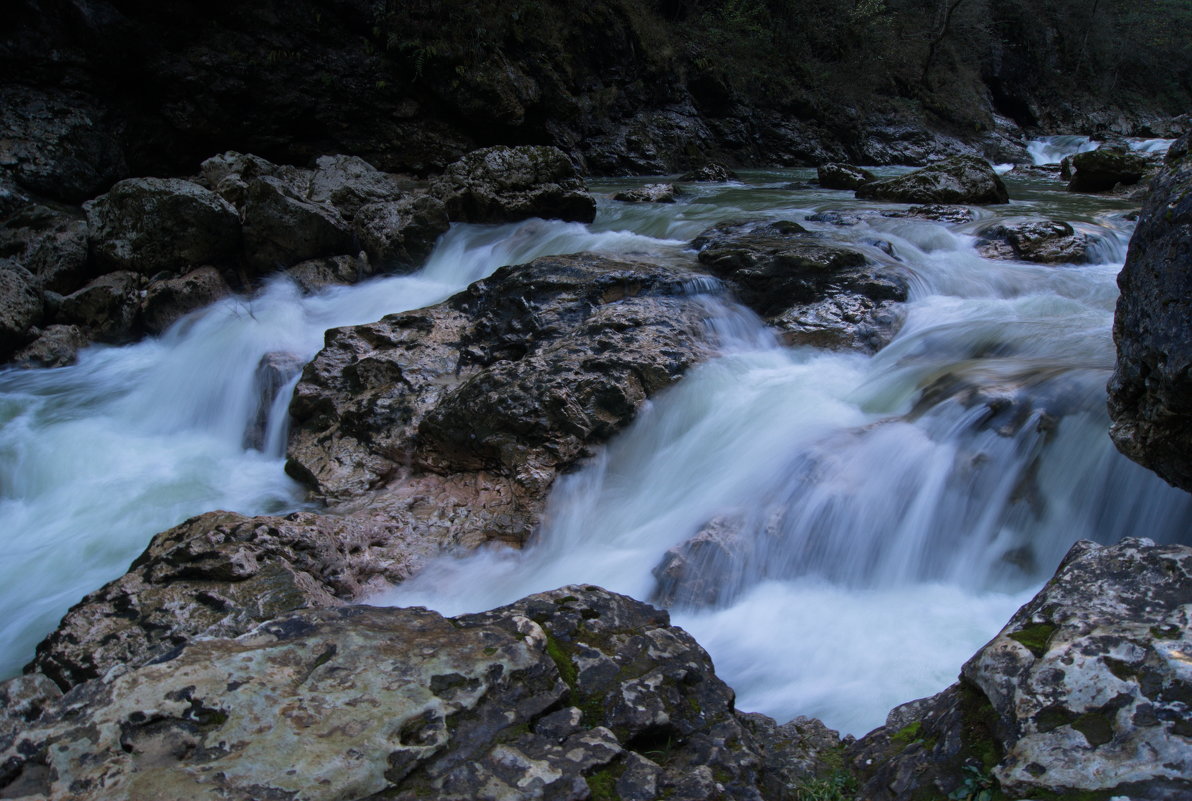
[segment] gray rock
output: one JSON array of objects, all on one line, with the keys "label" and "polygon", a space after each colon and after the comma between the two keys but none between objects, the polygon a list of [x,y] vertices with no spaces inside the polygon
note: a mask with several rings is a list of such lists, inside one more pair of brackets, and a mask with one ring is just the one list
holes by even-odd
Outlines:
[{"label": "gray rock", "polygon": [[1142,156],[1114,148],[1103,147],[1096,150],[1075,154],[1071,159],[1071,179],[1068,185],[1068,191],[1090,193],[1109,191],[1118,185],[1132,185],[1138,183],[1148,168],[1147,160]]},{"label": "gray rock", "polygon": [[142,319],[145,330],[152,334],[160,334],[180,318],[191,312],[204,307],[230,294],[231,289],[220,272],[213,267],[202,267],[177,278],[154,281],[148,285],[142,305]]},{"label": "gray rock", "polygon": [[357,256],[338,256],[325,259],[308,260],[289,268],[285,271],[306,294],[312,294],[330,286],[353,284],[364,277],[372,274],[372,268],[365,254],[361,253]]},{"label": "gray rock", "polygon": [[240,222],[235,209],[220,197],[196,183],[180,179],[136,178],[119,182],[106,194],[84,205],[87,214],[92,252],[99,268],[106,271],[130,270],[148,276],[164,271],[181,271],[206,264],[224,264],[233,259],[240,246]]},{"label": "gray rock", "polygon": [[647,184],[638,188],[614,194],[614,200],[636,203],[675,203],[678,192],[673,184],[665,183],[657,183],[653,184]]},{"label": "gray rock", "polygon": [[361,207],[374,203],[400,200],[415,183],[378,170],[368,162],[356,156],[332,155],[319,157],[316,161],[316,168],[310,176],[307,197],[311,202],[328,204],[335,207],[345,219],[351,220]]},{"label": "gray rock", "polygon": [[30,329],[41,322],[44,312],[44,301],[34,276],[17,263],[9,259],[0,259],[0,358],[4,358],[31,338]]},{"label": "gray rock", "polygon": [[473,151],[449,166],[432,187],[432,193],[445,202],[450,219],[465,222],[508,222],[534,217],[590,222],[595,218],[596,204],[566,154],[555,146],[499,146]]},{"label": "gray rock", "polygon": [[708,163],[682,175],[678,180],[686,182],[727,182],[740,180],[736,174],[724,165],[717,163]]},{"label": "gray rock", "polygon": [[399,199],[365,205],[359,208],[353,221],[353,227],[360,241],[377,271],[399,273],[412,271],[420,267],[432,251],[439,236],[447,231],[450,225],[445,205],[439,199],[425,195],[408,195]]},{"label": "gray rock", "polygon": [[699,261],[728,283],[740,299],[779,331],[786,344],[876,351],[891,339],[901,324],[901,314],[896,305],[907,298],[907,282],[897,268],[870,263],[869,259],[851,246],[808,231],[793,222],[729,222],[704,231],[691,245],[699,251]]},{"label": "gray rock", "polygon": [[691,538],[667,551],[652,571],[656,584],[650,600],[665,607],[716,606],[730,601],[740,588],[740,579],[754,555],[754,543],[744,533],[745,520],[742,516],[730,517],[723,516],[712,519]]},{"label": "gray rock", "polygon": [[355,607],[297,612],[263,623],[237,638],[205,637],[152,661],[107,671],[59,698],[43,678],[27,677],[0,685],[0,696],[36,701],[5,706],[0,715],[0,763],[5,766],[6,794],[110,800],[139,798],[310,799],[494,799],[681,798],[792,799],[791,778],[826,771],[833,734],[801,720],[782,728],[759,716],[740,717],[733,709],[733,692],[716,677],[708,656],[685,631],[670,626],[666,613],[595,587],[576,586],[536,595],[490,612],[447,619],[427,610]]},{"label": "gray rock", "polygon": [[1126,263],[1117,280],[1121,291],[1114,322],[1114,340],[1117,347],[1117,363],[1109,385],[1109,411],[1114,422],[1110,433],[1119,450],[1175,485],[1192,492],[1192,376],[1192,334],[1187,323],[1192,312],[1192,275],[1186,266],[1192,262],[1192,157],[1187,156],[1188,136],[1172,147],[1167,168],[1155,179],[1129,246]]},{"label": "gray rock", "polygon": [[71,214],[39,204],[28,204],[8,217],[0,226],[0,255],[10,256],[36,276],[39,284],[43,289],[61,294],[68,294],[80,288],[89,279],[87,223],[80,215]]},{"label": "gray rock", "polygon": [[142,300],[141,293],[145,280],[141,274],[129,271],[117,271],[103,275],[89,283],[81,289],[64,298],[56,316],[56,323],[67,325],[76,325],[87,332],[90,338],[97,341],[116,343],[128,341],[137,331]]},{"label": "gray rock", "polygon": [[257,400],[257,407],[252,420],[246,430],[243,444],[245,448],[263,449],[266,444],[266,435],[273,406],[283,388],[301,372],[306,360],[297,354],[285,352],[272,352],[264,355],[259,362],[254,375],[254,389]]},{"label": "gray rock", "polygon": [[852,165],[833,162],[817,166],[817,181],[821,187],[831,189],[854,190],[866,183],[876,180],[876,176],[872,173],[859,167]]},{"label": "gray rock", "polygon": [[305,200],[278,178],[263,176],[252,179],[245,189],[243,238],[246,262],[258,276],[308,260],[355,253],[358,249],[348,225],[334,209]]},{"label": "gray rock", "polygon": [[982,230],[977,234],[976,248],[982,256],[993,259],[1025,261],[1050,264],[1061,263],[1079,263],[1086,260],[1089,242],[1086,234],[1075,231],[1069,223],[1055,220],[1000,224]]},{"label": "gray rock", "polygon": [[46,326],[35,340],[12,354],[11,362],[19,366],[28,367],[58,367],[70,365],[76,361],[79,350],[88,344],[90,340],[84,331],[76,325],[66,325],[57,324]]},{"label": "gray rock", "polygon": [[1008,194],[1002,181],[989,164],[982,159],[971,155],[960,155],[903,175],[871,182],[856,189],[856,196],[861,199],[928,204],[999,204],[1008,202]]},{"label": "gray rock", "polygon": [[864,780],[863,796],[874,800],[939,798],[968,788],[975,794],[983,787],[1014,798],[1069,797],[1108,798],[1117,796],[1156,801],[1182,798],[1192,792],[1192,739],[1187,704],[1192,695],[1192,677],[1185,657],[1192,645],[1188,600],[1192,595],[1192,547],[1155,545],[1148,540],[1128,539],[1111,548],[1084,541],[1074,545],[1052,580],[1012,618],[1003,631],[963,666],[960,683],[938,695],[894,710],[886,725],[859,741],[850,756]]},{"label": "gray rock", "polygon": [[892,217],[911,217],[945,223],[963,224],[977,219],[977,214],[973,209],[966,206],[939,204],[930,204],[919,206],[913,206],[905,211],[883,211],[881,216]]}]

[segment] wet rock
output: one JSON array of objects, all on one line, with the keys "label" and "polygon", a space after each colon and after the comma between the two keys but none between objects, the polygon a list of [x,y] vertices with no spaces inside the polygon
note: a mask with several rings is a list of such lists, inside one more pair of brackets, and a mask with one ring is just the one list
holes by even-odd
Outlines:
[{"label": "wet rock", "polygon": [[1063,221],[1049,220],[1044,221],[1000,224],[980,231],[975,245],[979,253],[986,258],[1006,260],[1016,260],[1050,264],[1057,263],[1078,263],[1086,260],[1089,241],[1086,234],[1074,231],[1071,225]]},{"label": "wet rock", "polygon": [[258,276],[308,260],[358,252],[354,238],[346,222],[334,209],[305,200],[281,180],[270,176],[261,176],[250,181],[245,189],[243,239],[246,262]]},{"label": "wet rock", "polygon": [[843,768],[845,746],[853,744],[851,735],[843,741],[837,731],[830,729],[818,719],[800,716],[782,725],[763,715],[738,713],[738,717],[753,734],[759,743],[764,743],[762,797],[768,799],[791,799],[797,801],[807,797],[815,798],[808,785],[817,780],[838,782],[840,797],[848,797],[846,786],[851,784],[850,778]]},{"label": "wet rock", "polygon": [[330,204],[335,207],[345,219],[352,220],[361,208],[374,203],[396,201],[405,196],[415,184],[411,181],[376,169],[372,164],[356,156],[340,155],[320,156],[316,161],[316,167],[310,176],[306,198],[313,202]]},{"label": "wet rock", "polygon": [[20,265],[10,259],[0,259],[0,358],[4,358],[30,339],[30,329],[41,322],[44,312],[44,300],[38,289],[35,277]]},{"label": "wet rock", "polygon": [[827,163],[817,167],[817,177],[818,183],[821,187],[831,189],[854,190],[866,183],[876,180],[876,176],[872,173],[854,165],[838,163]]},{"label": "wet rock", "polygon": [[841,227],[851,227],[860,224],[863,216],[833,211],[826,211],[805,215],[804,220],[810,222],[817,222],[824,223]]},{"label": "wet rock", "polygon": [[972,209],[966,206],[939,204],[930,204],[919,206],[913,206],[903,211],[883,211],[881,216],[890,217],[911,217],[944,223],[959,224],[970,222],[977,218],[977,213]]},{"label": "wet rock", "polygon": [[895,114],[879,115],[874,116],[859,126],[860,130],[854,134],[860,140],[854,148],[856,152],[855,158],[866,164],[887,165],[920,165],[931,164],[960,155],[974,154],[974,148],[948,136],[932,130],[922,122],[906,115]]},{"label": "wet rock", "polygon": [[361,253],[357,256],[338,256],[325,259],[317,259],[306,261],[287,269],[286,274],[290,276],[307,295],[328,287],[338,285],[351,285],[364,277],[372,274],[372,268],[365,254]]},{"label": "wet rock", "polygon": [[1117,347],[1117,362],[1109,387],[1109,410],[1114,422],[1110,432],[1118,449],[1175,485],[1192,492],[1192,427],[1188,426],[1192,416],[1192,338],[1188,326],[1192,281],[1187,265],[1192,261],[1192,158],[1187,155],[1188,137],[1183,137],[1170,154],[1167,168],[1151,183],[1151,190],[1132,238],[1124,268],[1117,278],[1121,291],[1114,322],[1114,340]]},{"label": "wet rock", "polygon": [[886,725],[860,740],[850,755],[864,780],[863,795],[874,800],[938,798],[961,791],[999,790],[1009,797],[1061,797],[1174,799],[1192,792],[1192,758],[1186,705],[1192,686],[1184,655],[1192,645],[1187,599],[1192,588],[1192,549],[1184,546],[1157,546],[1148,540],[1126,539],[1111,548],[1084,541],[1073,546],[1054,577],[1034,599],[1017,612],[1003,631],[963,666],[960,683],[938,695],[894,709]]},{"label": "wet rock", "polygon": [[676,195],[680,193],[673,184],[664,183],[648,184],[638,188],[614,194],[614,200],[637,203],[645,202],[652,203],[676,203]]},{"label": "wet rock", "polygon": [[87,223],[79,216],[38,204],[29,203],[8,217],[0,226],[0,257],[10,257],[35,274],[40,288],[61,294],[68,294],[80,288],[89,278]]},{"label": "wet rock", "polygon": [[449,224],[446,208],[439,199],[425,195],[410,195],[397,200],[368,204],[359,208],[353,220],[353,227],[376,270],[386,272],[408,272],[420,267],[431,252],[439,236],[448,230]]},{"label": "wet rock", "polygon": [[144,329],[151,334],[160,334],[179,319],[190,312],[204,307],[230,294],[231,289],[220,272],[215,267],[202,267],[179,277],[151,282],[147,287],[141,313]]},{"label": "wet rock", "polygon": [[707,523],[692,537],[683,543],[668,550],[651,572],[657,582],[650,600],[667,608],[713,606],[725,603],[735,596],[747,566],[754,556],[754,544],[744,531],[746,520],[742,517],[717,517]]},{"label": "wet rock", "polygon": [[987,162],[975,156],[960,155],[904,175],[871,182],[856,189],[857,198],[873,200],[929,204],[999,204],[1008,202],[1008,194],[1003,183]]},{"label": "wet rock", "polygon": [[354,607],[297,612],[265,622],[234,639],[210,635],[152,661],[109,671],[57,699],[43,679],[25,677],[0,686],[0,693],[38,698],[43,711],[6,706],[0,717],[0,752],[8,795],[34,793],[85,799],[163,798],[292,799],[437,798],[441,799],[642,798],[794,798],[792,779],[822,772],[832,749],[830,733],[801,720],[782,728],[760,716],[740,716],[732,709],[733,692],[716,677],[706,653],[660,610],[594,587],[566,587],[481,614],[448,619],[424,609]]},{"label": "wet rock", "polygon": [[505,268],[436,307],[386,317],[380,323],[328,331],[325,348],[305,370],[291,407],[294,423],[287,470],[308,484],[321,497],[343,500],[386,482],[407,464],[439,474],[478,470],[514,480],[537,495],[560,469],[627,423],[646,396],[675,381],[684,369],[705,354],[702,306],[686,294],[690,274],[679,269],[585,255],[542,258],[527,265]]},{"label": "wet rock", "polygon": [[1132,185],[1138,183],[1147,169],[1146,159],[1139,155],[1113,148],[1102,147],[1096,150],[1076,154],[1071,157],[1071,179],[1068,185],[1068,191],[1090,193],[1109,191],[1118,185]]},{"label": "wet rock", "polygon": [[720,183],[740,180],[734,171],[719,163],[708,163],[682,175],[678,180],[686,182],[716,182]]},{"label": "wet rock", "polygon": [[10,84],[0,89],[0,163],[18,184],[38,194],[61,201],[76,203],[95,196],[128,172],[124,155],[115,135],[116,128],[110,116],[94,98],[83,93],[56,89],[45,90]]},{"label": "wet rock", "polygon": [[700,262],[726,281],[743,301],[775,327],[788,344],[876,351],[890,340],[901,324],[901,314],[896,305],[907,297],[906,281],[895,267],[873,264],[865,255],[846,244],[807,231],[795,222],[731,222],[712,227],[693,241]]},{"label": "wet rock", "polygon": [[301,372],[306,360],[297,354],[285,352],[272,352],[264,355],[259,362],[254,375],[254,393],[257,398],[257,408],[253,418],[246,430],[243,444],[245,448],[264,450],[267,444],[266,437],[274,406],[283,388],[293,380]]},{"label": "wet rock", "polygon": [[240,221],[235,209],[216,194],[193,182],[171,178],[136,178],[119,182],[106,194],[84,205],[87,214],[92,252],[99,268],[106,271],[128,270],[149,276],[164,271],[177,271],[207,264],[223,264],[233,259],[240,247]]},{"label": "wet rock", "polygon": [[596,204],[566,154],[554,146],[497,146],[474,151],[449,166],[433,186],[432,193],[446,204],[449,219],[466,222],[509,222],[534,217],[590,222],[595,218]]},{"label": "wet rock", "polygon": [[26,367],[60,367],[72,364],[76,361],[79,350],[88,344],[90,340],[85,332],[76,325],[64,325],[56,324],[44,327],[34,341],[14,353],[10,359],[13,364]]},{"label": "wet rock", "polygon": [[56,322],[65,325],[75,325],[86,331],[91,339],[102,342],[117,343],[128,341],[137,331],[142,300],[141,293],[145,280],[141,274],[129,271],[115,271],[96,278],[81,289],[64,298],[56,315]]}]

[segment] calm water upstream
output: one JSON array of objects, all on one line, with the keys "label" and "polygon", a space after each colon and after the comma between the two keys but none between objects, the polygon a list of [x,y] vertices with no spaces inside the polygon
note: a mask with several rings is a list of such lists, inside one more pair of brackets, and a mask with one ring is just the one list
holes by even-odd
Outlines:
[{"label": "calm water upstream", "polygon": [[[483,609],[565,583],[595,583],[645,599],[655,590],[651,568],[715,516],[737,521],[752,556],[725,580],[717,608],[675,610],[675,618],[712,653],[719,672],[738,692],[738,706],[784,719],[807,713],[854,734],[880,723],[892,705],[939,690],[1051,573],[1070,544],[1081,537],[1108,543],[1128,534],[1187,543],[1192,500],[1117,454],[1107,438],[1104,387],[1114,362],[1110,333],[1118,272],[1131,229],[1126,202],[1065,194],[1058,184],[1010,179],[1012,202],[961,226],[873,215],[848,228],[804,221],[811,212],[896,208],[852,200],[851,193],[781,187],[813,177],[813,171],[751,172],[744,183],[694,187],[678,204],[633,206],[606,201],[593,226],[537,221],[499,227],[458,226],[445,236],[424,271],[306,297],[280,281],[255,298],[227,300],[185,320],[162,337],[124,348],[91,348],[74,368],[0,374],[0,673],[13,675],[70,604],[124,571],[153,534],[203,510],[274,512],[299,507],[301,492],[283,474],[284,414],[274,414],[267,452],[243,449],[243,434],[257,408],[252,375],[262,354],[281,350],[313,357],[327,327],[359,323],[438,301],[498,267],[543,255],[586,250],[681,259],[686,242],[715,222],[746,216],[790,219],[869,249],[886,242],[912,284],[905,325],[890,346],[873,356],[780,348],[748,313],[735,316],[722,356],[699,367],[652,403],[600,456],[556,484],[545,525],[532,547],[440,559],[425,574],[373,602],[426,605],[451,613]],[[1096,238],[1094,264],[1051,267],[984,260],[973,249],[974,232],[995,219],[1064,219]],[[992,397],[1008,412],[993,419],[984,401]],[[604,193],[636,182],[595,186]]]}]

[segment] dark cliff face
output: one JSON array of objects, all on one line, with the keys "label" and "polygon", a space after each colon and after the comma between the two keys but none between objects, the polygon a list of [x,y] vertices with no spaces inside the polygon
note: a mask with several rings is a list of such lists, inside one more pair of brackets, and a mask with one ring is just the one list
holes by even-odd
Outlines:
[{"label": "dark cliff face", "polygon": [[[1097,32],[1113,22],[1103,10],[1074,29],[1085,36],[1079,44],[1054,0],[1027,25],[1015,17],[1016,4],[909,2],[784,2],[697,0],[542,2],[339,0],[150,3],[143,0],[15,0],[0,45],[0,132],[6,141],[5,161],[29,188],[74,200],[95,194],[120,176],[186,173],[210,153],[233,148],[296,164],[330,152],[360,155],[384,170],[433,173],[473,147],[507,143],[552,143],[575,154],[591,172],[613,174],[678,171],[711,158],[749,165],[801,165],[841,159],[871,163],[917,163],[967,150],[1005,161],[1007,117],[1019,124],[1136,127],[1140,119],[1178,113],[1190,94],[1176,70],[1117,70],[1123,76],[1157,83],[1151,95],[1116,78],[1112,87],[1090,82],[1067,86],[1099,57]],[[1113,52],[1130,52],[1129,31],[1124,31]]]},{"label": "dark cliff face", "polygon": [[1118,281],[1122,292],[1115,315],[1114,338],[1118,351],[1117,365],[1109,387],[1109,410],[1114,421],[1111,434],[1118,449],[1174,485],[1192,492],[1192,331],[1188,330],[1192,316],[1192,177],[1192,158],[1188,152],[1190,136],[1186,135],[1170,148],[1166,168],[1153,182]]}]

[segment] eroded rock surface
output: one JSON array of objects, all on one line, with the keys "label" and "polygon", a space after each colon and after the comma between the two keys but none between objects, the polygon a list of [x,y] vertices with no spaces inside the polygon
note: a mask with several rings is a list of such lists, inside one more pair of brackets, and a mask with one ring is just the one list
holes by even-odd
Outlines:
[{"label": "eroded rock surface", "polygon": [[595,202],[566,154],[556,147],[523,145],[515,147],[497,146],[474,151],[449,166],[435,183],[433,194],[444,201],[451,219],[467,222],[507,222],[533,217],[589,222],[595,218]]},{"label": "eroded rock surface", "polygon": [[854,165],[831,162],[817,167],[817,181],[821,187],[831,189],[854,190],[867,183],[876,180],[876,176],[867,170]]},{"label": "eroded rock surface", "polygon": [[929,204],[999,204],[1008,202],[1008,194],[1003,182],[987,162],[977,156],[959,155],[900,176],[869,182],[857,188],[855,197],[872,200]]},{"label": "eroded rock surface", "polygon": [[1114,422],[1110,433],[1118,449],[1175,485],[1192,492],[1192,336],[1188,322],[1192,313],[1192,172],[1192,158],[1188,154],[1187,135],[1170,149],[1168,167],[1155,179],[1130,244],[1126,262],[1117,279],[1121,290],[1114,322],[1114,339],[1118,352],[1115,370],[1109,385],[1109,410]]},{"label": "eroded rock surface", "polygon": [[874,352],[889,342],[902,322],[897,304],[907,298],[907,285],[899,270],[892,265],[877,264],[852,246],[809,231],[794,222],[725,222],[702,233],[691,245],[699,251],[698,260],[730,285],[740,299],[779,331],[786,343]]},{"label": "eroded rock surface", "polygon": [[621,192],[614,195],[614,200],[637,203],[645,202],[652,203],[676,203],[676,197],[679,193],[674,185],[669,183],[656,183],[654,184],[647,184],[638,188]]},{"label": "eroded rock surface", "polygon": [[449,619],[423,609],[342,608],[293,613],[262,624],[238,638],[205,638],[140,667],[115,669],[57,698],[55,688],[35,675],[0,684],[0,696],[14,701],[0,713],[0,791],[7,797],[254,799],[419,799],[663,798],[794,799],[800,783],[828,771],[839,759],[839,737],[815,722],[798,720],[782,727],[761,716],[735,713],[732,691],[716,677],[706,653],[662,611],[591,586],[561,588],[485,613]]},{"label": "eroded rock surface", "polygon": [[1075,231],[1069,223],[1055,220],[1001,224],[979,231],[976,246],[979,253],[986,258],[1027,261],[1046,264],[1065,263],[1080,263],[1087,259],[1089,239],[1085,233]]},{"label": "eroded rock surface", "polygon": [[1068,191],[1091,193],[1108,191],[1119,185],[1132,185],[1138,183],[1148,168],[1147,160],[1143,156],[1128,152],[1124,149],[1103,147],[1096,150],[1079,153],[1071,157],[1071,179],[1068,185]]},{"label": "eroded rock surface", "polygon": [[853,763],[866,781],[862,793],[870,799],[936,799],[969,787],[974,790],[999,788],[1011,798],[1076,797],[1107,801],[1112,797],[1168,801],[1192,794],[1192,732],[1188,716],[1192,687],[1187,654],[1192,651],[1192,547],[1158,546],[1148,540],[1126,539],[1114,547],[1080,541],[1072,548],[1053,579],[1011,619],[1003,631],[963,666],[960,682],[939,695],[896,708],[885,725],[858,742],[852,753]]}]

